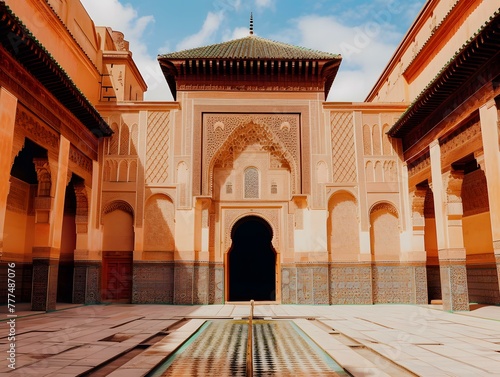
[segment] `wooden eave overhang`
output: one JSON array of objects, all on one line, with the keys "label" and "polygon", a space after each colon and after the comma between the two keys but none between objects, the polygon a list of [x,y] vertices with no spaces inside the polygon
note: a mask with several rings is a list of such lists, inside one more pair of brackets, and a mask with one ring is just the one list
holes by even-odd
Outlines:
[{"label": "wooden eave overhang", "polygon": [[204,85],[204,91],[211,87],[215,88],[228,87],[270,87],[274,90],[285,90],[290,87],[300,87],[306,90],[324,90],[326,98],[337,73],[342,59],[340,55],[317,51],[273,41],[252,35],[244,38],[209,46],[162,55],[158,57],[162,70],[175,99],[178,86],[185,84]]},{"label": "wooden eave overhang", "polygon": [[113,133],[111,129],[91,103],[82,93],[63,69],[42,45],[13,13],[4,1],[0,1],[0,44],[65,107],[88,129],[97,137],[109,136]]},{"label": "wooden eave overhang", "polygon": [[403,138],[411,131],[425,122],[442,103],[452,96],[484,65],[488,62],[500,58],[500,8],[456,53],[419,95],[391,128],[388,133],[391,137],[399,138]]}]

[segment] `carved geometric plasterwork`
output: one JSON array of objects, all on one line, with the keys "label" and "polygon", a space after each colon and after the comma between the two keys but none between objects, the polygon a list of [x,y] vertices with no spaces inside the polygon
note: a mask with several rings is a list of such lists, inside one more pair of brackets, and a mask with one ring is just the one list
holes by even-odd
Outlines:
[{"label": "carved geometric plasterwork", "polygon": [[400,251],[399,220],[396,208],[390,203],[383,202],[375,205],[370,212],[370,226],[372,254],[380,258],[388,260],[398,260]]},{"label": "carved geometric plasterwork", "polygon": [[333,172],[333,182],[355,182],[357,178],[356,169],[355,149],[354,140],[354,135],[352,119],[352,113],[344,112],[331,112],[331,136]]},{"label": "carved geometric plasterwork", "polygon": [[74,188],[76,199],[76,215],[75,220],[77,233],[88,233],[88,220],[89,206],[88,206],[90,190],[85,186],[84,182],[78,182],[74,184]]},{"label": "carved geometric plasterwork", "polygon": [[33,158],[33,161],[37,175],[38,185],[38,196],[51,196],[51,188],[52,182],[50,166],[49,162],[47,158]]},{"label": "carved geometric plasterwork", "polygon": [[92,160],[86,156],[80,151],[75,147],[72,144],[70,147],[69,160],[85,171],[87,173],[92,174]]},{"label": "carved geometric plasterwork", "polygon": [[430,168],[431,161],[430,160],[430,156],[429,151],[422,156],[416,160],[413,161],[407,165],[409,178],[410,177],[411,177],[427,168]]},{"label": "carved geometric plasterwork", "polygon": [[174,242],[175,232],[174,225],[175,210],[172,200],[165,195],[156,194],[149,198],[148,199],[145,206],[144,225],[144,250],[155,251],[172,251],[175,249]]},{"label": "carved geometric plasterwork", "polygon": [[16,120],[16,126],[23,130],[24,134],[36,143],[53,152],[57,151],[59,147],[59,137],[56,133],[49,130],[48,128],[38,121],[30,114],[21,107],[19,105],[17,109]]},{"label": "carved geometric plasterwork", "polygon": [[10,186],[8,195],[7,200],[7,210],[25,214],[27,213],[28,209],[30,194],[31,189],[29,184],[23,181],[11,176],[10,179]]},{"label": "carved geometric plasterwork", "polygon": [[101,223],[102,225],[102,221],[105,215],[112,212],[116,210],[120,210],[125,212],[128,213],[134,217],[134,210],[132,206],[128,203],[122,200],[116,200],[111,202],[104,205],[102,210]]},{"label": "carved geometric plasterwork", "polygon": [[410,193],[410,197],[412,208],[412,222],[414,227],[419,226],[424,226],[424,214],[425,202],[427,191],[427,189],[416,188],[413,192]]},{"label": "carved geometric plasterwork", "polygon": [[212,193],[213,171],[214,167],[232,167],[233,162],[247,147],[251,146],[270,153],[270,168],[285,168],[290,170],[292,176],[291,189],[292,193],[298,192],[300,176],[300,120],[298,114],[203,114],[203,121],[202,171],[203,179],[203,192],[206,196]]},{"label": "carved geometric plasterwork", "polygon": [[467,144],[473,139],[481,134],[481,129],[479,120],[474,118],[458,130],[454,132],[448,137],[441,141],[441,152],[444,157],[447,154],[451,151],[461,147]]},{"label": "carved geometric plasterwork", "polygon": [[380,211],[390,213],[396,217],[397,218],[399,217],[398,212],[394,205],[391,204],[386,202],[381,202],[372,207],[370,213],[374,213]]},{"label": "carved geometric plasterwork", "polygon": [[170,116],[170,112],[155,112],[153,111],[148,113],[147,147],[146,160],[146,182],[150,184],[159,184],[167,182],[168,174],[169,162]]},{"label": "carved geometric plasterwork", "polygon": [[271,226],[273,235],[272,240],[272,245],[278,253],[280,249],[280,243],[279,212],[280,210],[276,208],[263,208],[255,209],[251,212],[247,209],[223,209],[224,219],[224,237],[225,243],[222,248],[224,252],[228,251],[232,243],[231,232],[237,221],[246,216],[257,216],[263,219]]}]

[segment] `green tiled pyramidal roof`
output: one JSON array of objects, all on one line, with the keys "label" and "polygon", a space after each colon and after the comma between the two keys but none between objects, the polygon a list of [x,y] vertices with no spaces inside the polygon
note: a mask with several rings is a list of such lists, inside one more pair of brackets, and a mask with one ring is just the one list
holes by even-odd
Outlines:
[{"label": "green tiled pyramidal roof", "polygon": [[242,38],[233,40],[226,42],[160,55],[159,58],[172,59],[270,59],[274,60],[278,59],[283,60],[320,60],[341,59],[340,55],[318,51],[275,41],[252,35]]}]

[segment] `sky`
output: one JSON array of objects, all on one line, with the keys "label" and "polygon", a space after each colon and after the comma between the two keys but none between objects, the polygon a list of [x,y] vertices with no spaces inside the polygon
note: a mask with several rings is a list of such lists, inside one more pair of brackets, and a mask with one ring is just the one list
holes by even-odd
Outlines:
[{"label": "sky", "polygon": [[152,101],[171,101],[172,97],[157,61],[158,55],[222,42],[247,36],[249,32],[249,18],[252,11],[254,20],[254,34],[261,37],[325,52],[341,54],[343,59],[329,96],[328,101],[363,101],[375,83],[424,4],[425,0],[183,0],[81,0],[96,26],[108,26],[125,34],[125,39],[129,41],[133,57],[149,88],[144,99]]}]

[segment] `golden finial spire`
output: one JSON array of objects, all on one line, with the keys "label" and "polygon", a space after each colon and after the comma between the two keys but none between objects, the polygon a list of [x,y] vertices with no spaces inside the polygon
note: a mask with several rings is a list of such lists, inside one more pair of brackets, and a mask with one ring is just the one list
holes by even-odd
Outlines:
[{"label": "golden finial spire", "polygon": [[250,20],[250,35],[253,35],[254,31],[253,32],[254,27],[253,20],[253,15],[251,11]]}]

